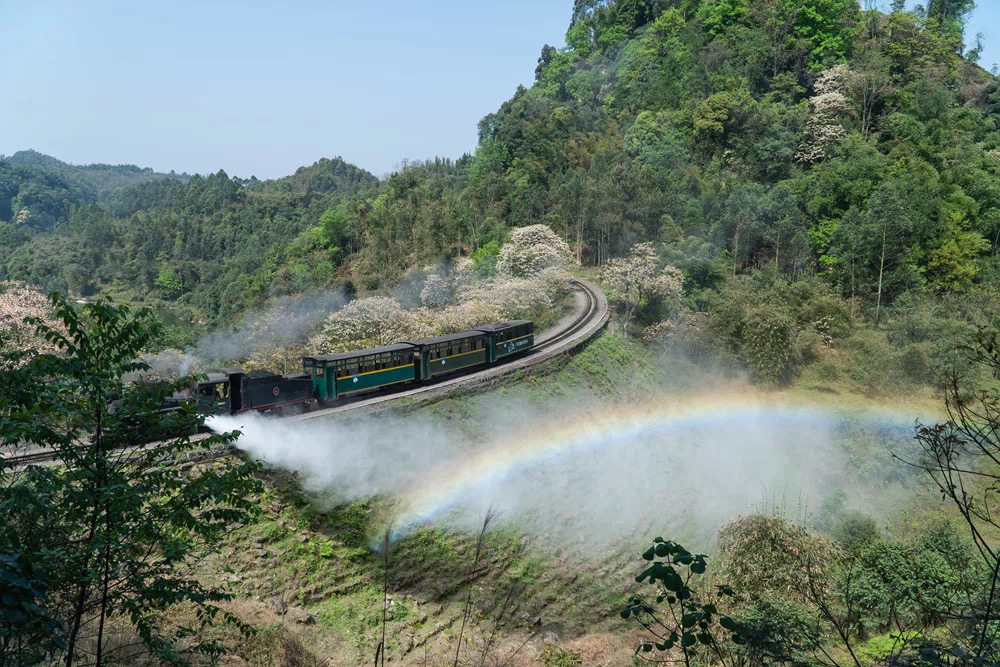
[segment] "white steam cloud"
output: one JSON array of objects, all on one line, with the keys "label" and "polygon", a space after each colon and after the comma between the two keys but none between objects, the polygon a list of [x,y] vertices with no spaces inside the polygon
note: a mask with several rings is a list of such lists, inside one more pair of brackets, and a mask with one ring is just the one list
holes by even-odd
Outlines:
[{"label": "white steam cloud", "polygon": [[346,295],[339,289],[290,297],[275,299],[267,309],[249,312],[237,327],[204,335],[180,357],[178,371],[180,375],[185,375],[196,365],[206,366],[248,357],[260,350],[269,347],[285,347],[298,343],[317,325],[330,314],[341,308],[347,301]]},{"label": "white steam cloud", "polygon": [[[460,426],[434,422],[424,416],[392,417],[375,415],[358,419],[286,421],[251,415],[213,418],[211,425],[216,430],[241,429],[239,447],[271,465],[298,471],[307,490],[332,494],[338,502],[376,495],[399,497],[402,529],[429,520],[464,528],[474,526],[488,506],[499,507],[505,518],[542,536],[605,541],[639,538],[653,532],[691,537],[704,543],[725,520],[760,506],[762,501],[783,505],[794,519],[816,510],[827,492],[853,485],[859,471],[850,469],[849,434],[842,420],[814,410],[775,406],[730,410],[721,402],[717,418],[705,410],[690,418],[647,419],[637,412],[626,418],[594,419],[592,411],[566,405],[531,405],[500,398],[473,420],[486,436],[472,436]],[[855,495],[854,506],[869,504]]]}]

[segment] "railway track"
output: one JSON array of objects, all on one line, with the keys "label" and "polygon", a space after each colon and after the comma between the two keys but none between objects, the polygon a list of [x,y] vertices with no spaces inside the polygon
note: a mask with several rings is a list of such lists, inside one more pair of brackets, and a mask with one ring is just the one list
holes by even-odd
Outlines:
[{"label": "railway track", "polygon": [[[604,328],[609,316],[607,302],[602,292],[587,281],[573,279],[583,299],[583,304],[571,319],[554,330],[544,332],[538,337],[532,350],[523,356],[500,365],[449,378],[430,384],[372,397],[359,397],[345,404],[283,418],[292,421],[300,421],[333,417],[349,413],[367,414],[384,410],[401,404],[414,405],[442,398],[451,392],[479,385],[489,384],[504,376],[551,361],[595,337]],[[45,462],[53,458],[50,451],[35,451],[13,456],[0,452],[6,461],[19,466]]]},{"label": "railway track", "polygon": [[534,347],[535,350],[541,350],[548,349],[570,338],[584,327],[598,315],[601,307],[601,303],[597,288],[585,281],[574,280],[573,282],[579,286],[587,302],[585,309],[565,328],[550,337],[539,336],[539,340]]}]

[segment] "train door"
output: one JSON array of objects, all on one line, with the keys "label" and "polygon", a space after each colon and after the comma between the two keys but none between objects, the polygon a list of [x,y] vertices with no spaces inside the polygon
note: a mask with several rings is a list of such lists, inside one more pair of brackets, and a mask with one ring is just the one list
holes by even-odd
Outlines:
[{"label": "train door", "polygon": [[234,373],[230,375],[229,388],[229,401],[228,410],[232,415],[242,410],[243,404],[242,383],[243,373]]}]

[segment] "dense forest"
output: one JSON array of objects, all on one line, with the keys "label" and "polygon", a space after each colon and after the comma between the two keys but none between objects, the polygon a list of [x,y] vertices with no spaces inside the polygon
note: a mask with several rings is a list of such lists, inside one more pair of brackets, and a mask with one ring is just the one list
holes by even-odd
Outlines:
[{"label": "dense forest", "polygon": [[[799,317],[784,286],[803,283],[845,300],[852,318],[874,323],[923,311],[943,321],[969,321],[1000,310],[1000,129],[1000,81],[977,64],[979,48],[964,45],[964,20],[975,4],[966,0],[937,0],[909,12],[897,1],[888,13],[861,8],[855,0],[576,0],[564,48],[542,47],[532,87],[518,89],[510,100],[480,121],[476,154],[408,163],[383,181],[339,158],[325,159],[274,182],[230,177],[223,170],[205,177],[154,173],[132,167],[73,167],[36,153],[19,153],[0,162],[0,279],[18,279],[81,296],[103,292],[149,302],[167,302],[193,320],[219,325],[275,297],[338,284],[351,293],[390,287],[412,268],[472,255],[488,267],[512,228],[543,223],[560,233],[584,266],[602,266],[640,242],[652,242],[659,260],[683,271],[686,306],[694,313],[718,310],[747,291],[762,290],[788,316]],[[910,333],[896,343],[921,343],[933,335]],[[650,325],[660,317],[639,312]]]}]

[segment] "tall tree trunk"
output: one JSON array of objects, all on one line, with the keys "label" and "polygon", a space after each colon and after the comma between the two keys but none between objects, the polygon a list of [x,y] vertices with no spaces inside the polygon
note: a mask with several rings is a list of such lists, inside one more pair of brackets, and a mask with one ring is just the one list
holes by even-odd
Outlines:
[{"label": "tall tree trunk", "polygon": [[737,269],[739,246],[739,228],[737,225],[736,231],[734,237],[734,249],[733,272],[733,276],[735,277]]},{"label": "tall tree trunk", "polygon": [[101,667],[103,655],[103,637],[106,617],[107,615],[107,603],[110,578],[110,571],[111,523],[110,504],[106,503],[105,511],[106,513],[106,525],[107,535],[105,536],[104,565],[98,633],[97,638],[96,657],[96,667]]},{"label": "tall tree trunk", "polygon": [[[74,612],[70,632],[67,639],[67,643],[65,663],[66,667],[72,667],[73,663],[77,637],[79,632],[89,587],[85,580],[78,588],[77,598],[74,604]],[[98,521],[98,512],[96,508],[91,520],[86,543],[92,542]],[[84,574],[90,565],[89,554],[84,564],[83,570]]]},{"label": "tall tree trunk", "polygon": [[883,276],[886,248],[886,238],[887,232],[883,223],[882,234],[882,246],[881,250],[878,283],[877,304],[875,322],[876,328],[879,324],[880,318],[880,310]]},{"label": "tall tree trunk", "polygon": [[582,264],[582,237],[583,215],[581,212],[577,217],[576,226],[576,259],[578,264]]}]

